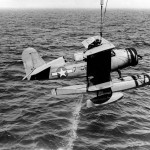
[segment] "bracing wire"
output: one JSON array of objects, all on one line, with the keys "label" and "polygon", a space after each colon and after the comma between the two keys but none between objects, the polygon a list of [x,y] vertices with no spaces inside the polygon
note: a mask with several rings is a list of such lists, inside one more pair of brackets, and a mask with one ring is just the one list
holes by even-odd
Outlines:
[{"label": "bracing wire", "polygon": [[104,14],[103,22],[104,22],[106,14],[108,2],[108,0],[106,2],[106,4]]},{"label": "bracing wire", "polygon": [[102,37],[103,29],[103,8],[104,0],[102,0],[100,1],[101,9],[101,15],[100,28],[100,39],[101,37],[100,41],[102,41]]},{"label": "bracing wire", "polygon": [[104,14],[102,14],[102,7],[103,3],[101,6],[101,22],[100,31],[100,35],[102,38],[103,26],[103,25],[105,21],[106,12],[107,10],[108,0],[106,2],[105,11],[104,9]]}]

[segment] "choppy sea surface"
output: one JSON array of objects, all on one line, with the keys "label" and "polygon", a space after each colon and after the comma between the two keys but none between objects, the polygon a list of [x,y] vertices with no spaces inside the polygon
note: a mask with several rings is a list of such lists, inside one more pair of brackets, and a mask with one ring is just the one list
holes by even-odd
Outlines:
[{"label": "choppy sea surface", "polygon": [[[80,78],[64,80],[26,81],[21,81],[25,74],[23,64],[20,60],[23,50],[28,47],[32,47],[37,50],[46,62],[50,61],[60,56],[66,56],[69,61],[73,61],[72,57],[73,53],[84,50],[80,42],[91,36],[99,35],[100,14],[100,10],[88,10],[84,9],[76,10],[61,10],[53,9],[51,10],[1,10],[0,13],[0,150],[150,150],[150,87],[148,86],[124,92],[124,98],[118,102],[103,106],[89,109],[85,107],[85,103],[90,95],[76,95],[52,96],[50,92],[52,88],[62,86],[77,84],[83,84],[85,78]],[[119,48],[132,47],[136,48],[139,54],[143,56],[143,60],[135,67],[130,67],[122,71],[124,76],[150,71],[150,11],[146,10],[108,10],[106,16],[103,36],[107,39],[114,43],[115,46]]]}]

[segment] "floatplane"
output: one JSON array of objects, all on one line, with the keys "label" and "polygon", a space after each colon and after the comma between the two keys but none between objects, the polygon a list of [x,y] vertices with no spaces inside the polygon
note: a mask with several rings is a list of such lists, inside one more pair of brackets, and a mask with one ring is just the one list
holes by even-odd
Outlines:
[{"label": "floatplane", "polygon": [[[35,49],[31,48],[25,49],[22,54],[22,59],[24,64],[26,75],[23,79],[34,80],[52,79],[67,78],[72,77],[85,76],[87,80],[87,84],[78,85],[74,85],[65,87],[61,87],[51,90],[52,95],[76,94],[91,93],[95,94],[94,98],[87,100],[87,107],[91,107],[100,105],[104,105],[121,99],[123,96],[122,90],[123,91],[130,89],[135,88],[150,84],[150,73],[145,73],[140,75],[136,75],[124,77],[121,76],[121,71],[119,70],[131,66],[135,66],[138,64],[138,60],[142,58],[138,55],[136,50],[133,48],[118,49],[110,42],[102,37],[102,14],[101,19],[100,36],[94,36],[84,40],[82,43],[85,48],[85,52],[78,52],[74,54],[74,62],[67,62],[64,57],[60,57],[54,60],[47,63],[42,59]],[[119,78],[113,79],[111,77],[111,72],[116,71],[119,73]],[[101,15],[103,8],[104,2],[101,0]]]}]

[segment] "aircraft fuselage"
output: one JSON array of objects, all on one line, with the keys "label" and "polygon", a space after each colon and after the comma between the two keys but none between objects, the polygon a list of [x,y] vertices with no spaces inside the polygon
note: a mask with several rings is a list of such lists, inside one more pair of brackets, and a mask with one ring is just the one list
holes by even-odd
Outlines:
[{"label": "aircraft fuselage", "polygon": [[[53,60],[56,62],[54,64],[50,64],[48,63],[36,69],[30,74],[30,78],[27,79],[32,80],[39,80],[52,79],[65,78],[78,77],[82,76],[86,76],[86,72],[87,64],[86,60],[84,61],[80,61],[66,62],[63,60],[61,60],[62,61],[64,61],[64,63],[60,63],[60,62],[60,58],[57,62],[57,60]],[[129,66],[133,66],[137,64],[138,62],[137,53],[132,48],[130,49],[116,49],[112,51],[111,62],[111,71],[118,71],[116,70],[122,69]],[[37,70],[42,70],[40,71]],[[103,67],[105,67],[104,65]],[[43,68],[44,66],[44,70]],[[39,69],[40,68],[42,69]]]}]

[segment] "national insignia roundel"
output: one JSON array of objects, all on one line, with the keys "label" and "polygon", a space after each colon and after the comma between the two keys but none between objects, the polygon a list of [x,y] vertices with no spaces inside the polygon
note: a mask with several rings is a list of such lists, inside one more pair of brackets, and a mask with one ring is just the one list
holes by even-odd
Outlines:
[{"label": "national insignia roundel", "polygon": [[57,76],[60,78],[66,78],[68,76],[67,69],[64,67],[59,67],[57,70]]}]

